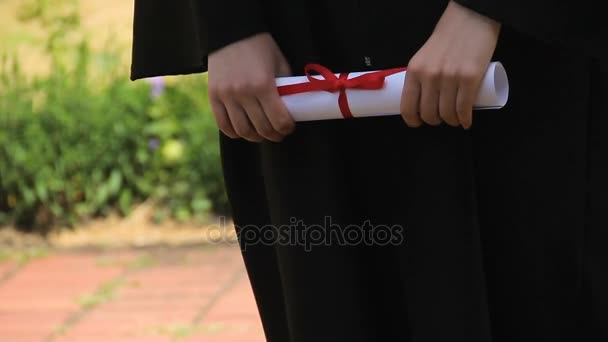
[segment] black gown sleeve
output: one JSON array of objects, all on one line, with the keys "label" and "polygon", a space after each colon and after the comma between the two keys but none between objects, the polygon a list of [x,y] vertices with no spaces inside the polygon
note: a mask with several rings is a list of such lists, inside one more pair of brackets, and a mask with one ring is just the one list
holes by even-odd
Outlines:
[{"label": "black gown sleeve", "polygon": [[203,9],[204,13],[202,15],[208,17],[209,32],[209,40],[208,53],[218,50],[230,44],[263,32],[267,31],[263,10],[258,0],[209,0],[209,4],[206,5],[208,10]]},{"label": "black gown sleeve", "polygon": [[593,0],[565,1],[539,0],[454,0],[454,1],[479,13],[495,20],[520,32],[550,43],[560,44],[565,47],[590,56],[604,59],[608,58],[608,25],[599,8],[599,1]]},{"label": "black gown sleeve", "polygon": [[202,72],[206,69],[203,57],[207,48],[207,36],[201,29],[205,25],[198,9],[197,0],[178,0],[174,1],[158,0],[135,0],[133,34],[131,70],[131,79],[135,80],[148,77],[185,74]]},{"label": "black gown sleeve", "polygon": [[207,54],[235,42],[266,30],[262,10],[256,0],[135,0],[131,72],[131,80],[157,76],[189,74],[207,72]]}]

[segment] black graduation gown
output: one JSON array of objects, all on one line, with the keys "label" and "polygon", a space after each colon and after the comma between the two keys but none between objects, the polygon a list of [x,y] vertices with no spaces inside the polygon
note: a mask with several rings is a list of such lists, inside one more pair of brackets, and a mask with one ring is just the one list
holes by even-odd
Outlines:
[{"label": "black graduation gown", "polygon": [[[243,254],[268,341],[288,342],[357,341],[486,341],[608,341],[608,193],[608,139],[603,132],[608,126],[608,72],[605,66],[607,29],[594,4],[576,1],[558,6],[545,0],[523,7],[523,0],[458,0],[463,4],[504,23],[494,59],[505,64],[511,87],[510,101],[504,109],[475,113],[474,126],[470,131],[445,126],[408,129],[399,116],[298,123],[295,133],[280,143],[253,143],[221,137],[223,166],[228,194],[243,247]],[[132,78],[206,71],[206,54],[241,39],[263,31],[271,31],[296,73],[308,62],[322,63],[337,72],[397,67],[405,64],[429,36],[447,1],[225,0],[208,3],[184,1],[136,0],[134,48]],[[338,242],[306,248],[302,243],[277,243],[272,237],[280,226],[291,235],[315,230],[341,232],[367,228],[402,227],[402,239],[388,245]]]}]

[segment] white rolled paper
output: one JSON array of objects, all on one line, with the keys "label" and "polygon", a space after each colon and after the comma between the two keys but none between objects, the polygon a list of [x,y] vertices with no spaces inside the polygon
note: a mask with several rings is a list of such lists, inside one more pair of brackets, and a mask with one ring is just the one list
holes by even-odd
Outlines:
[{"label": "white rolled paper", "polygon": [[[382,89],[376,90],[346,89],[350,109],[354,117],[362,117],[396,115],[400,113],[401,96],[407,71],[403,71],[386,77],[385,84]],[[283,96],[282,98],[288,110],[295,121],[307,121],[337,119],[342,119],[338,98],[339,92],[332,93],[325,91],[310,92]],[[474,106],[475,110],[496,109],[504,107],[507,103],[509,92],[509,86],[506,72],[501,62],[491,62],[483,80]],[[309,82],[306,76],[297,76],[295,77],[282,77],[276,79],[277,86],[296,84]],[[349,79],[354,78],[370,72],[357,72],[349,74]],[[317,79],[321,76],[313,76]]]}]

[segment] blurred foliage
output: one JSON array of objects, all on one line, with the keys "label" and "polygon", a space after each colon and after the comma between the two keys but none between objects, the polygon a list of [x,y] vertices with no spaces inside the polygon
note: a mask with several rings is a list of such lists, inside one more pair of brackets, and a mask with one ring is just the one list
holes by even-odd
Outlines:
[{"label": "blurred foliage", "polygon": [[204,218],[212,211],[226,211],[227,205],[221,173],[217,131],[206,98],[206,80],[200,75],[179,78],[176,82],[168,82],[162,78],[146,81],[131,82],[119,59],[120,51],[112,51],[111,44],[101,53],[93,53],[89,47],[87,37],[78,34],[78,9],[76,0],[34,0],[26,2],[19,14],[23,20],[36,21],[48,28],[49,42],[47,49],[52,65],[50,73],[43,76],[26,76],[17,59],[4,56],[0,64],[0,225],[13,223],[19,226],[44,231],[55,225],[74,225],[86,218],[106,215],[115,211],[127,215],[136,204],[149,199],[158,205],[156,220],[172,218],[185,221]]},{"label": "blurred foliage", "polygon": [[17,14],[18,21],[27,22],[35,22],[41,26],[48,34],[46,38],[46,51],[52,54],[59,52],[70,51],[69,38],[74,36],[78,37],[80,32],[79,0],[26,0],[19,8]]}]

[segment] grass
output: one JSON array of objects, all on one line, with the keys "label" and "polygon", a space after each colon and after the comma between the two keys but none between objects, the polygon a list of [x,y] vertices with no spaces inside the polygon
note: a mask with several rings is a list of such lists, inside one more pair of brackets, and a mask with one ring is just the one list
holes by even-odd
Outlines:
[{"label": "grass", "polygon": [[90,310],[98,306],[109,302],[114,299],[118,291],[123,285],[123,280],[114,280],[100,286],[93,294],[80,297],[78,300],[78,302],[83,310]]},{"label": "grass", "polygon": [[96,261],[96,266],[101,267],[120,267],[126,269],[130,271],[137,271],[153,267],[158,264],[158,260],[149,254],[143,254],[132,260],[122,260],[111,258],[105,257],[101,258]]},{"label": "grass", "polygon": [[170,337],[172,341],[179,342],[192,335],[201,331],[201,327],[192,324],[182,323],[175,323],[152,329],[148,332],[153,335],[157,335],[166,336]]},{"label": "grass", "polygon": [[136,271],[145,269],[150,268],[156,265],[158,262],[154,257],[148,254],[144,254],[144,255],[139,256],[134,260],[128,263],[127,268],[131,271]]},{"label": "grass", "polygon": [[[124,284],[123,278],[118,278],[103,284],[92,294],[83,296],[77,299],[77,301],[83,311],[90,311],[103,304],[110,302],[115,298],[118,291]],[[49,341],[54,341],[59,336],[65,335],[67,332],[81,320],[83,316],[83,312],[78,312],[70,317],[67,321],[55,328]]]},{"label": "grass", "polygon": [[24,265],[30,262],[30,261],[48,256],[49,252],[48,248],[40,247],[29,247],[31,248],[19,249],[13,249],[11,248],[0,250],[0,262],[12,261],[20,265]]},{"label": "grass", "polygon": [[215,323],[214,324],[210,324],[204,325],[201,329],[202,332],[206,334],[212,335],[213,334],[218,334],[226,330],[226,326],[222,325],[224,324]]}]

